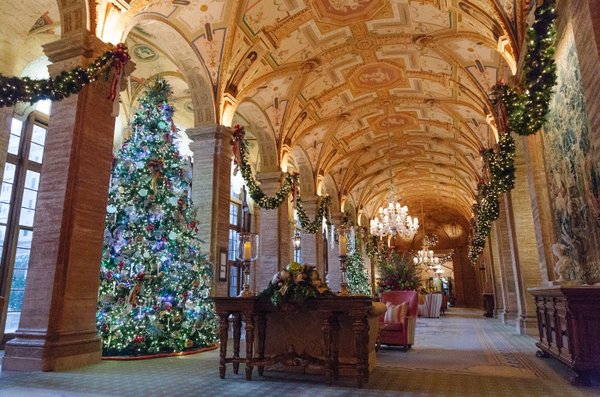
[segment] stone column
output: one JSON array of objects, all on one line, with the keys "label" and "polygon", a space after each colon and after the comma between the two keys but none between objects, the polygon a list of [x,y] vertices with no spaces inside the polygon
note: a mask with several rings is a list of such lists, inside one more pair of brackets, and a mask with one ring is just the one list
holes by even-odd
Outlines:
[{"label": "stone column", "polygon": [[[533,334],[538,332],[534,300],[527,292],[527,288],[538,287],[547,283],[549,274],[546,262],[541,260],[540,256],[546,257],[546,250],[540,248],[540,242],[537,238],[537,234],[536,220],[541,223],[539,214],[540,210],[532,199],[532,186],[528,179],[530,173],[526,165],[526,137],[519,137],[516,141],[516,155],[515,159],[516,175],[515,186],[508,197],[513,215],[511,225],[513,234],[518,244],[514,246],[518,251],[517,260],[512,262],[518,277],[516,288],[519,292],[519,329],[521,333]],[[552,256],[550,259],[550,269],[553,269]],[[547,222],[539,225],[540,231],[542,226],[548,226]],[[548,250],[552,244],[546,240]],[[545,221],[550,221],[549,212],[544,212],[549,217]],[[540,174],[546,175],[541,169]],[[537,219],[533,215],[537,213]]]},{"label": "stone column", "polygon": [[494,223],[494,235],[497,240],[499,251],[498,263],[499,263],[500,282],[504,301],[504,311],[499,314],[500,319],[506,323],[514,324],[518,333],[524,331],[524,325],[523,318],[526,314],[526,308],[523,301],[524,297],[524,289],[522,280],[514,216],[510,194],[505,194],[500,196],[500,216]]},{"label": "stone column", "polygon": [[[323,273],[323,267],[319,267],[319,263],[323,263],[318,254],[318,242],[321,238],[321,231],[320,230],[315,234],[311,234],[303,232],[300,233],[301,237],[301,243],[302,263],[305,263],[315,265],[321,274]],[[313,196],[302,199],[302,204],[305,211],[310,220],[314,220],[318,210],[319,198],[318,196]]]},{"label": "stone column", "polygon": [[[259,258],[253,270],[254,274],[254,291],[259,292],[265,288],[275,273],[287,265],[292,260],[290,209],[290,202],[288,198],[278,208],[270,210],[260,208],[259,224],[257,229],[259,233],[260,243],[260,249]],[[282,175],[281,171],[271,171],[269,172],[262,172],[257,175],[257,179],[261,182],[261,189],[269,196],[273,196],[281,185]]]},{"label": "stone column", "polygon": [[[531,211],[535,233],[540,276],[543,285],[547,285],[549,281],[554,281],[556,277],[553,270],[554,266],[554,258],[552,254],[551,247],[555,240],[554,224],[550,201],[550,194],[548,190],[548,182],[545,167],[543,148],[542,142],[543,138],[541,133],[540,133],[523,138],[525,145],[524,152],[527,174],[527,179],[531,204]],[[515,177],[519,178],[520,174]]]},{"label": "stone column", "polygon": [[197,217],[199,224],[199,236],[204,243],[203,248],[213,266],[214,273],[213,280],[213,295],[218,296],[227,296],[227,281],[219,281],[219,253],[221,248],[228,249],[229,218],[231,165],[232,155],[230,143],[232,136],[231,128],[213,124],[185,130],[191,140],[190,148],[193,153],[192,201],[198,209]]},{"label": "stone column", "polygon": [[[113,104],[107,98],[110,82],[101,79],[86,87],[78,94],[53,104],[50,117],[38,195],[31,254],[24,300],[20,322],[15,338],[7,343],[2,370],[61,370],[97,362],[101,360],[101,343],[96,330],[95,318],[99,280],[99,272],[112,157],[112,147],[115,121],[111,114]],[[44,50],[53,63],[49,68],[51,75],[88,62],[106,49],[105,44],[89,33],[82,33],[63,40],[45,45]]]},{"label": "stone column", "polygon": [[[328,238],[328,276],[329,286],[332,291],[336,292],[340,290],[341,274],[340,270],[339,251],[339,247],[337,243],[333,244],[329,240],[332,237],[329,234]],[[343,215],[342,213],[335,213],[331,215],[331,222],[334,226],[337,233],[341,224]]]}]

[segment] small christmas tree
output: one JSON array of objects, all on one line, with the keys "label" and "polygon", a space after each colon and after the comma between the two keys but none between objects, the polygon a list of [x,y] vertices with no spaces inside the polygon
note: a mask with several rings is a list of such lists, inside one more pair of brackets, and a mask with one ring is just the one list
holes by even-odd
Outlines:
[{"label": "small christmas tree", "polygon": [[360,251],[360,246],[358,243],[359,239],[354,238],[354,250],[347,258],[346,266],[348,279],[348,286],[352,294],[364,294],[371,295],[371,285],[369,276],[365,269],[362,255]]},{"label": "small christmas tree", "polygon": [[140,100],[140,107],[132,122],[132,135],[124,144],[114,161],[107,210],[105,237],[101,267],[97,323],[105,355],[139,355],[181,351],[209,345],[216,341],[216,318],[209,296],[211,268],[204,255],[200,252],[197,225],[189,194],[190,184],[184,171],[185,161],[179,154],[175,145],[176,131],[172,120],[173,108],[166,102],[171,91],[167,82],[157,80]]}]

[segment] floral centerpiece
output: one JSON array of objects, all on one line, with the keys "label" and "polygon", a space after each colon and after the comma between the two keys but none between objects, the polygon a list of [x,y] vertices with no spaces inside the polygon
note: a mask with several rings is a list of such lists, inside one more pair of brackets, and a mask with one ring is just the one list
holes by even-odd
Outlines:
[{"label": "floral centerpiece", "polygon": [[399,290],[419,290],[421,282],[419,276],[419,271],[418,266],[415,266],[406,254],[402,255],[394,251],[388,250],[388,252],[379,256],[378,261],[380,273],[380,278],[377,284],[379,293],[384,291]]},{"label": "floral centerpiece", "polygon": [[278,306],[284,303],[301,303],[309,299],[321,296],[329,296],[333,295],[325,281],[321,280],[319,273],[314,265],[301,265],[295,261],[286,266],[286,268],[276,273],[265,290],[260,293],[258,297],[269,299],[273,305]]}]

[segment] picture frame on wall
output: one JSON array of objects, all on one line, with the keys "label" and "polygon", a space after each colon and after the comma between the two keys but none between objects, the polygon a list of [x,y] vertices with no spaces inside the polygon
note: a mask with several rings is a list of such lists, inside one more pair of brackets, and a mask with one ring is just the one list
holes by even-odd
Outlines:
[{"label": "picture frame on wall", "polygon": [[219,280],[222,281],[226,281],[227,279],[227,251],[225,248],[221,248],[219,258]]}]

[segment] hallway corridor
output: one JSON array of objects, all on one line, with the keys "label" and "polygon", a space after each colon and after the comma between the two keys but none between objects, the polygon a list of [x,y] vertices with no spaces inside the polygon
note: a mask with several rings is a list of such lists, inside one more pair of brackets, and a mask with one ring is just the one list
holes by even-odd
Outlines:
[{"label": "hallway corridor", "polygon": [[354,389],[354,379],[342,378],[331,387],[323,384],[322,378],[299,374],[293,375],[266,370],[264,378],[256,376],[252,382],[244,381],[242,373],[233,376],[230,365],[225,381],[218,378],[218,350],[187,356],[139,361],[107,361],[74,371],[47,373],[2,373],[0,377],[0,397],[117,396],[235,396],[239,395],[264,396],[288,395],[301,396],[557,396],[591,396],[600,394],[600,384],[596,378],[594,388],[575,388],[568,383],[569,371],[555,360],[535,358],[535,340],[529,337],[515,335],[511,328],[502,324],[497,320],[484,318],[479,310],[452,308],[440,319],[418,318],[415,347],[405,353],[398,348],[384,346],[379,350],[377,367],[371,375],[369,384],[363,389]]}]

